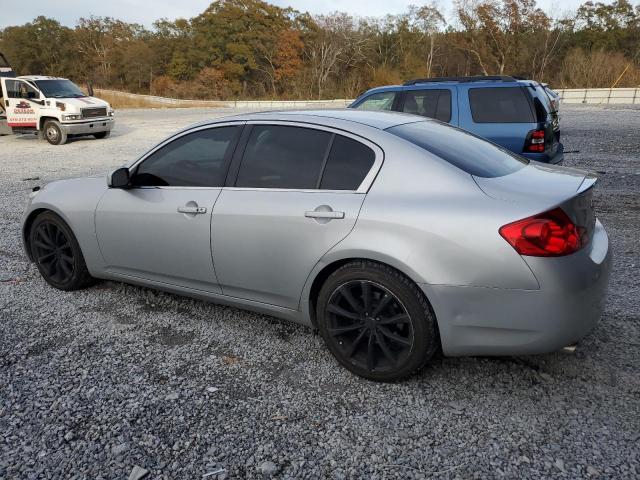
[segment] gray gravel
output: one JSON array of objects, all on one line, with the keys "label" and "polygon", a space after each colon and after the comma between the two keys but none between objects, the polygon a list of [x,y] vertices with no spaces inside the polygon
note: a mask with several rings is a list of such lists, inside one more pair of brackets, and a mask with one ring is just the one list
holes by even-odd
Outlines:
[{"label": "gray gravel", "polygon": [[107,281],[83,292],[65,293],[49,288],[25,258],[19,240],[19,224],[26,194],[32,187],[58,178],[103,172],[129,160],[174,129],[221,112],[215,109],[121,111],[113,137],[105,141],[81,140],[56,148],[29,136],[0,138],[0,479],[125,479],[149,471],[145,478],[498,478],[638,478],[640,455],[640,285],[639,279],[640,173],[640,109],[575,106],[563,108],[562,125],[568,163],[602,172],[597,197],[599,216],[608,229],[615,254],[611,291],[604,318],[573,356],[558,354],[532,357],[436,359],[420,376],[399,384],[374,384],[353,376],[337,365],[318,338],[305,328],[265,316]]}]

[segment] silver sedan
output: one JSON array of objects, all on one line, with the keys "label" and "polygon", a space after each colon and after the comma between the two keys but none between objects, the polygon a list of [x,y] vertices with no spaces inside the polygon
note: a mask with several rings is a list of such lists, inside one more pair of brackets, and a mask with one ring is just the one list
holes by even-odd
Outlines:
[{"label": "silver sedan", "polygon": [[502,355],[547,353],[574,343],[588,333],[601,315],[612,260],[607,235],[594,213],[592,197],[596,178],[584,171],[529,162],[473,135],[441,123],[405,114],[341,110],[255,113],[199,124],[174,134],[135,161],[104,176],[55,181],[31,193],[23,222],[24,247],[48,284],[67,291],[87,287],[100,278],[122,281],[270,314],[317,328],[338,361],[351,371],[368,379],[388,381],[409,376],[424,366],[439,348],[446,355]]}]

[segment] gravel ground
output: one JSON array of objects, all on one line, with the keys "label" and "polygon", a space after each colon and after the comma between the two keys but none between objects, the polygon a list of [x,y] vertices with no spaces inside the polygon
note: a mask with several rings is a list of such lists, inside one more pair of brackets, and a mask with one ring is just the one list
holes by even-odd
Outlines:
[{"label": "gravel ground", "polygon": [[615,257],[609,301],[603,319],[573,355],[555,354],[533,357],[436,359],[420,376],[398,384],[374,384],[351,375],[332,358],[318,337],[306,328],[261,315],[107,281],[82,292],[66,293],[49,288],[24,256],[18,235],[25,196],[32,187],[59,178],[104,172],[133,158],[170,132],[189,123],[220,114],[220,110],[144,110],[119,112],[117,127],[108,141],[79,140],[58,148],[26,136],[0,137],[0,479],[126,479],[136,465],[149,472],[146,478],[260,478],[272,476],[284,478],[637,478],[640,474],[640,331],[639,237],[640,215],[640,110],[627,107],[612,108],[577,106],[562,108],[562,127],[568,163],[601,172],[596,207],[609,233]]}]

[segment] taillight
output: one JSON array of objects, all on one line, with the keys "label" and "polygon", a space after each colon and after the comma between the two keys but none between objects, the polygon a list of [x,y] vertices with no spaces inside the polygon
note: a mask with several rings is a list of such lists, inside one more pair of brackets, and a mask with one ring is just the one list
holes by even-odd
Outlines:
[{"label": "taillight", "polygon": [[540,153],[545,151],[545,130],[537,129],[529,132],[526,139],[524,151],[528,152],[533,152]]},{"label": "taillight", "polygon": [[508,224],[499,229],[500,234],[520,255],[551,257],[569,255],[581,249],[588,241],[585,228],[576,226],[561,208],[556,208],[547,212]]}]

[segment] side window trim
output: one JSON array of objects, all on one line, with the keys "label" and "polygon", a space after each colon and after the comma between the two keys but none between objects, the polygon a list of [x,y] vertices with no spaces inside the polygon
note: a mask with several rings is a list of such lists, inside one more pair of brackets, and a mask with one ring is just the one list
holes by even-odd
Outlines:
[{"label": "side window trim", "polygon": [[[234,145],[230,152],[226,154],[224,161],[225,165],[225,178],[229,177],[228,176],[234,153],[238,148],[239,143],[245,128],[246,121],[238,122],[225,122],[203,125],[179,132],[172,136],[165,139],[153,147],[132,163],[128,167],[131,176],[133,175],[141,164],[159,150],[182,137],[199,131],[225,127],[237,127],[238,130],[233,140]],[[141,189],[147,189],[151,188],[162,189],[216,189],[224,188],[225,181],[223,185],[218,187],[200,186],[137,186],[132,188]]]},{"label": "side window trim", "polygon": [[[367,193],[376,177],[384,161],[384,152],[381,147],[369,140],[347,131],[331,127],[298,121],[272,120],[248,120],[238,142],[228,172],[227,181],[223,188],[227,190],[268,191],[278,191],[315,192],[351,194],[356,193],[360,194]],[[332,190],[315,188],[315,189],[240,187],[235,186],[243,156],[250,136],[251,131],[254,125],[278,125],[322,130],[334,134],[330,140],[320,177],[321,182],[331,149],[335,135],[341,135],[359,142],[372,149],[376,155],[374,163],[357,190]]]},{"label": "side window trim", "polygon": [[320,170],[320,174],[315,188],[319,191],[324,177],[326,167],[334,142],[336,135],[335,133],[332,133],[325,152],[322,164]]}]

